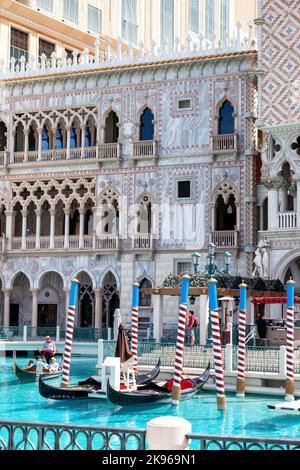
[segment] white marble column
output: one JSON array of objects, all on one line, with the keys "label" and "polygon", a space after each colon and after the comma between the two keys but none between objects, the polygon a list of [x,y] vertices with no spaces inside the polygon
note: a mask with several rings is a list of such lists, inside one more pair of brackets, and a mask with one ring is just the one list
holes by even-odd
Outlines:
[{"label": "white marble column", "polygon": [[50,249],[54,249],[55,247],[55,216],[56,210],[54,209],[50,209],[50,217],[51,215],[50,224],[50,243],[49,247]]},{"label": "white marble column", "polygon": [[2,290],[4,294],[4,315],[3,326],[7,327],[11,325],[9,325],[10,319],[10,294],[11,290],[6,288],[2,289]]},{"label": "white marble column", "polygon": [[69,247],[69,236],[70,218],[70,210],[68,209],[64,209],[65,218],[64,235],[64,249],[68,249]]},{"label": "white marble column", "polygon": [[274,230],[278,229],[279,224],[278,223],[278,216],[279,194],[279,189],[276,187],[270,187],[268,191],[268,230]]},{"label": "white marble column", "polygon": [[80,218],[79,237],[79,248],[84,248],[84,212],[85,214],[84,208],[80,208],[79,210]]},{"label": "white marble column", "polygon": [[164,301],[163,295],[153,295],[152,297],[153,309],[153,335],[156,341],[160,341],[162,337],[163,333],[163,299]]},{"label": "white marble column", "polygon": [[12,239],[14,235],[15,221],[15,217],[16,213],[13,211],[6,211],[6,231],[7,245],[7,249],[10,250],[11,250],[12,246]]},{"label": "white marble column", "polygon": [[66,302],[65,313],[65,322],[67,319],[67,313],[69,305],[70,292],[70,288],[65,288],[63,289],[65,293]]},{"label": "white marble column", "polygon": [[24,161],[27,162],[28,160],[28,155],[29,139],[29,130],[27,129],[25,130],[24,131]]},{"label": "white marble column", "polygon": [[66,158],[69,159],[70,159],[70,127],[66,127],[67,137],[67,142],[66,146],[67,150],[67,154]]},{"label": "white marble column", "polygon": [[81,126],[81,159],[85,158],[84,157],[85,143],[85,126]]},{"label": "white marble column", "polygon": [[27,221],[27,212],[28,211],[24,210],[22,212],[22,238],[21,249],[24,250],[26,249],[26,239]]},{"label": "white marble column", "polygon": [[39,325],[37,325],[38,317],[38,297],[39,289],[35,288],[31,288],[30,290],[32,294],[32,327],[35,328]]},{"label": "white marble column", "polygon": [[102,307],[103,293],[103,289],[101,288],[94,288],[95,300],[95,307],[94,324],[94,328],[102,328]]},{"label": "white marble column", "polygon": [[288,206],[288,197],[287,188],[284,184],[279,190],[280,198],[280,212],[287,212]]},{"label": "white marble column", "polygon": [[41,155],[42,147],[42,130],[43,130],[42,128],[38,128],[38,161],[41,161],[42,157]]},{"label": "white marble column", "polygon": [[37,210],[35,211],[36,213],[36,249],[40,249],[40,244],[41,226],[41,210]]}]

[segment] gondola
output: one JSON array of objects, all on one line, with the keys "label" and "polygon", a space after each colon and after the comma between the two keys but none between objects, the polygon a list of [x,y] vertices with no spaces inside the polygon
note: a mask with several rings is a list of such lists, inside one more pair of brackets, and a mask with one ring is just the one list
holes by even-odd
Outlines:
[{"label": "gondola", "polygon": [[[113,389],[108,382],[107,391],[107,399],[112,403],[119,406],[134,406],[160,404],[166,404],[171,403],[172,399],[171,391],[164,384],[163,386],[159,385],[154,382],[152,382],[142,389],[130,392],[121,392]],[[190,379],[182,382],[188,387],[181,390],[181,400],[186,400],[191,398],[203,387],[210,377],[210,363],[203,374],[199,377],[195,379]]]},{"label": "gondola", "polygon": [[[102,391],[101,382],[95,376],[79,382],[75,385],[64,388],[51,386],[41,377],[39,381],[39,392],[42,397],[58,400],[73,399],[87,399],[102,398],[106,399],[106,394]],[[160,359],[156,366],[149,374],[138,375],[136,380],[138,388],[142,389],[151,383],[159,375],[160,369]]]},{"label": "gondola", "polygon": [[[16,364],[16,360],[14,358],[13,364],[15,376],[23,383],[31,383],[35,382],[36,378],[36,371],[30,371],[23,368],[21,368]],[[40,374],[40,377],[55,378],[61,376],[61,371],[57,371],[59,372],[52,372]]]}]

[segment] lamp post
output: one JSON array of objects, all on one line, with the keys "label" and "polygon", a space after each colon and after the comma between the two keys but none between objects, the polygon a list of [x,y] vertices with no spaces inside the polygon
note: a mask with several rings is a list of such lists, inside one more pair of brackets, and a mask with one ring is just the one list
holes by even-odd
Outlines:
[{"label": "lamp post", "polygon": [[198,274],[198,270],[199,262],[201,256],[198,252],[194,252],[192,255],[192,261],[194,268],[194,274]]}]

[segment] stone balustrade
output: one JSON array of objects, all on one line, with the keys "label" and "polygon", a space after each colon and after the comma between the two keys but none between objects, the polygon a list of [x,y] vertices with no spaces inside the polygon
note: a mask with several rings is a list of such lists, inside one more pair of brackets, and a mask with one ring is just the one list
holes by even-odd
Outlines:
[{"label": "stone balustrade", "polygon": [[[101,250],[106,251],[119,249],[119,236],[110,234],[108,235],[102,235],[98,236],[88,235],[84,235],[82,238],[78,235],[69,235],[67,238],[69,240],[66,248],[66,238],[64,235],[54,237],[54,244],[53,248],[56,250],[83,250]],[[11,244],[11,251],[22,251],[50,250],[50,236],[41,236],[38,243],[35,235],[30,235],[25,237],[25,245],[22,245],[22,237],[12,237]],[[1,237],[0,240],[1,251],[6,251],[6,238]]]},{"label": "stone balustrade", "polygon": [[286,229],[297,228],[297,213],[295,212],[281,212],[283,213],[278,213],[278,225],[279,229]]},{"label": "stone balustrade", "polygon": [[136,234],[133,240],[133,248],[136,249],[149,250],[153,249],[153,236],[154,235],[146,233],[148,234]]},{"label": "stone balustrade", "polygon": [[215,231],[211,233],[211,242],[215,244],[217,248],[218,247],[222,247],[226,248],[233,247],[238,247],[239,241],[239,232],[235,230],[229,231],[225,231],[221,230],[223,231]]},{"label": "stone balustrade", "polygon": [[100,43],[98,39],[94,42],[94,50],[90,53],[86,47],[80,56],[75,48],[71,57],[68,58],[65,50],[62,51],[61,57],[58,57],[55,52],[51,53],[51,59],[42,53],[40,60],[33,56],[29,56],[28,63],[23,55],[19,61],[12,57],[8,65],[2,60],[0,64],[0,78],[3,79],[26,77],[33,77],[72,72],[89,71],[127,65],[136,65],[148,63],[158,63],[180,59],[191,59],[195,57],[202,57],[214,55],[235,53],[252,50],[256,50],[256,39],[252,37],[252,25],[249,23],[249,32],[247,37],[241,38],[241,24],[237,22],[235,36],[224,41],[208,40],[201,33],[196,41],[189,36],[187,37],[185,42],[181,43],[179,38],[176,38],[173,45],[163,42],[159,48],[153,40],[151,43],[151,50],[147,50],[142,42],[135,49],[130,43],[127,50],[123,47],[121,39],[117,40],[116,49],[112,48],[110,40],[108,38],[105,43],[105,50],[100,50]]},{"label": "stone balustrade", "polygon": [[157,156],[157,142],[155,141],[140,141],[138,142],[134,142],[133,147],[134,153],[134,157],[140,158],[143,157],[153,157]]},{"label": "stone balustrade", "polygon": [[238,144],[237,134],[222,134],[220,135],[213,135],[212,137],[211,148],[213,153],[237,152],[237,142]]}]

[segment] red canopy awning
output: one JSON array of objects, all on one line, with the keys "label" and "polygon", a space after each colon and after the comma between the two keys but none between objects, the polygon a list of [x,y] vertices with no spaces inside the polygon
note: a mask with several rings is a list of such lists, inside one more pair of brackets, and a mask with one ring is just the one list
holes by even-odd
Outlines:
[{"label": "red canopy awning", "polygon": [[[285,297],[253,297],[252,300],[251,300],[254,305],[261,304],[286,304],[287,302],[287,298]],[[300,304],[300,297],[295,297],[294,301],[296,302],[294,303]]]}]

